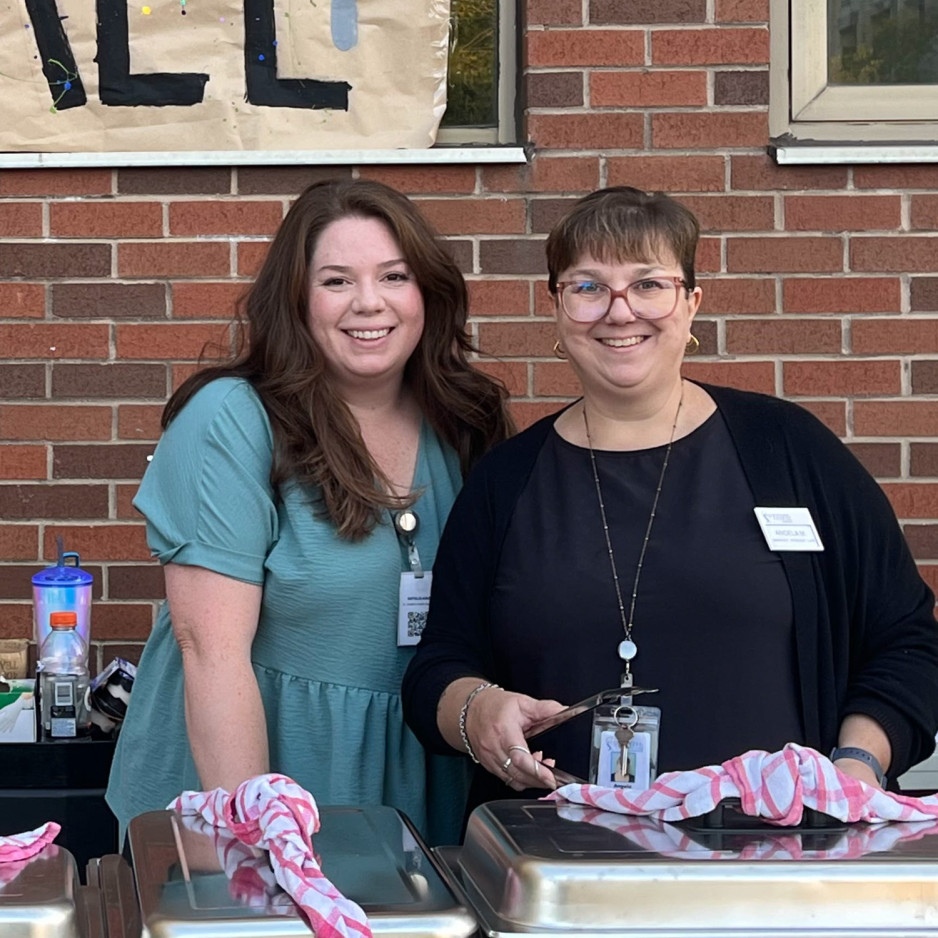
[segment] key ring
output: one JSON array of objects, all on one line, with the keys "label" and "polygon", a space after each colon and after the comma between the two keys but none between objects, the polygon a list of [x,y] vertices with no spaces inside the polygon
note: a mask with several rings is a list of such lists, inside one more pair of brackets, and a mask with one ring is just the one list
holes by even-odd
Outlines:
[{"label": "key ring", "polygon": [[[636,710],[629,706],[620,706],[615,709],[612,716],[617,726],[623,729],[630,729],[636,725],[638,721],[638,714]],[[630,715],[619,718],[620,711],[626,711]],[[630,716],[630,722],[623,722],[623,720],[629,720]]]}]

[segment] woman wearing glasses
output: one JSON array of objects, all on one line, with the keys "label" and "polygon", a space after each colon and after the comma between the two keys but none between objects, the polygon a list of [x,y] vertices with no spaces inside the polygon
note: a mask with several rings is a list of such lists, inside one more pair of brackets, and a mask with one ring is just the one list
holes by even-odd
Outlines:
[{"label": "woman wearing glasses", "polygon": [[437,558],[429,624],[404,682],[405,717],[425,744],[438,751],[464,751],[479,761],[470,806],[517,791],[556,784],[549,764],[585,779],[590,761],[590,719],[567,722],[529,747],[544,750],[544,762],[527,752],[526,734],[534,723],[595,692],[628,681],[659,693],[635,700],[661,708],[658,772],[715,764],[754,748],[774,750],[793,740],[830,754],[840,769],[874,785],[897,775],[932,752],[938,716],[938,643],[932,591],[921,581],[887,499],[844,446],[807,411],[778,399],[682,379],[682,357],[697,346],[691,328],[703,294],[693,271],[699,224],[690,211],[669,197],[619,186],[587,195],[556,225],[547,242],[549,289],[556,301],[557,354],[568,358],[582,385],[583,398],[495,449],[472,474],[450,517]]}]

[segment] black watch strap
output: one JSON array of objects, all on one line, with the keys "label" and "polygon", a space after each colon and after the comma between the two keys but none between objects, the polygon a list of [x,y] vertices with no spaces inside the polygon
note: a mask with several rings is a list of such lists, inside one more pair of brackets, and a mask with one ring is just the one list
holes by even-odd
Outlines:
[{"label": "black watch strap", "polygon": [[880,785],[884,785],[886,780],[885,773],[879,760],[869,751],[858,747],[836,747],[832,750],[829,761],[834,762],[842,758],[847,758],[856,760],[864,763],[870,767],[874,772]]}]

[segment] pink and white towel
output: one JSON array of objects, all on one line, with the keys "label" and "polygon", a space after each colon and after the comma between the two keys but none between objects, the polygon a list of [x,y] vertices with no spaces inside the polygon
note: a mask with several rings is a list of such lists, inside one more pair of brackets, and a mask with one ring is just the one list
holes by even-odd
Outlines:
[{"label": "pink and white towel", "polygon": [[739,798],[744,814],[765,818],[781,826],[794,826],[801,821],[804,808],[811,808],[845,822],[927,821],[938,818],[938,794],[919,799],[887,792],[842,773],[824,756],[812,749],[789,742],[782,750],[771,753],[755,749],[718,765],[690,771],[664,773],[646,790],[639,792],[589,785],[566,785],[547,796],[547,800],[567,801],[621,814],[653,816],[666,822],[704,815],[726,798]]},{"label": "pink and white towel", "polygon": [[282,775],[267,774],[244,781],[232,794],[221,788],[205,792],[184,792],[167,807],[184,815],[198,815],[212,825],[230,831],[242,844],[267,850],[276,881],[289,895],[305,915],[317,938],[371,938],[372,933],[362,908],[341,894],[322,872],[312,847],[312,836],[320,827],[319,811],[313,797],[290,778]]},{"label": "pink and white towel", "polygon": [[61,826],[55,822],[48,822],[38,828],[28,832],[6,836],[0,836],[0,863],[14,862],[31,858],[40,852],[43,848],[54,840],[61,830]]}]

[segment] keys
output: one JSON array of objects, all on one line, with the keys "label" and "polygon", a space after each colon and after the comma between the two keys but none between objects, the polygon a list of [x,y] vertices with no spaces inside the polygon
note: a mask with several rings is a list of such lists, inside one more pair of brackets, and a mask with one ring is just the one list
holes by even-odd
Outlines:
[{"label": "keys", "polygon": [[619,747],[618,764],[616,774],[624,780],[628,779],[629,775],[628,757],[629,753],[629,745],[634,735],[633,730],[627,726],[621,726],[615,730],[615,737]]}]

